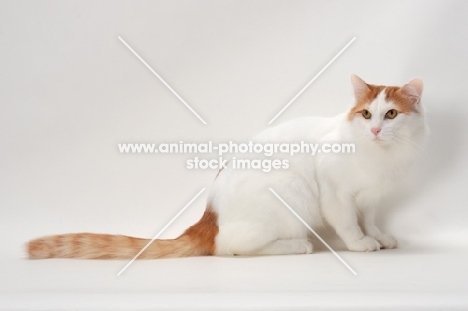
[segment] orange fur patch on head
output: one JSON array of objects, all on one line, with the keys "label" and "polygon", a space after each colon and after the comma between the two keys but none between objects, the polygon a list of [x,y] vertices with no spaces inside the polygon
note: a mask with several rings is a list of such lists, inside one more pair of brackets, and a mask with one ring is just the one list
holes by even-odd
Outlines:
[{"label": "orange fur patch on head", "polygon": [[415,99],[404,94],[401,87],[394,86],[390,86],[374,85],[367,84],[368,89],[357,97],[355,106],[350,110],[347,116],[347,120],[352,120],[356,114],[360,113],[375,99],[381,92],[385,92],[385,99],[394,103],[398,112],[407,114],[413,112],[417,112],[416,107]]},{"label": "orange fur patch on head", "polygon": [[407,113],[414,112],[416,111],[415,106],[414,100],[411,98],[402,94],[401,89],[401,87],[390,86],[385,89],[386,95],[386,99],[387,101],[391,101],[394,103],[397,108],[398,112],[403,113]]},{"label": "orange fur patch on head", "polygon": [[381,91],[385,89],[385,86],[380,86],[367,84],[368,90],[367,90],[361,94],[360,94],[358,98],[356,98],[356,103],[354,107],[349,111],[347,118],[348,120],[352,120],[356,114],[361,112],[379,95]]}]

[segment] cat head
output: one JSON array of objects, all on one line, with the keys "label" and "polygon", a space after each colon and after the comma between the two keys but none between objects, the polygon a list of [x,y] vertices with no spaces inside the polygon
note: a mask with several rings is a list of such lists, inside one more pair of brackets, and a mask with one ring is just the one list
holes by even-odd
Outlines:
[{"label": "cat head", "polygon": [[351,75],[351,81],[354,89],[355,103],[348,113],[347,118],[356,134],[362,139],[381,145],[387,145],[399,142],[404,142],[411,143],[424,134],[425,130],[424,110],[421,106],[420,100],[423,88],[423,83],[421,79],[417,78],[413,79],[401,87],[393,86],[382,86],[368,84],[356,75]]}]

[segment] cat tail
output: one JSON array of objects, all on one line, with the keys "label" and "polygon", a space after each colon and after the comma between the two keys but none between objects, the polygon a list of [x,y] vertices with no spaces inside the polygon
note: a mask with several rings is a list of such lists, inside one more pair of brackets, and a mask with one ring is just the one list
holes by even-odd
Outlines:
[{"label": "cat tail", "polygon": [[[98,259],[131,259],[152,240],[120,235],[99,234],[89,233],[77,233],[75,234],[66,234],[44,237],[29,241],[27,244],[27,251],[30,259],[63,258]],[[213,255],[215,252],[215,238],[219,231],[217,223],[217,213],[211,210],[209,205],[201,219],[194,225],[187,229],[182,235],[175,239],[169,240],[155,240],[150,244],[146,250],[141,253],[138,259],[149,259],[179,257],[202,256]]]}]

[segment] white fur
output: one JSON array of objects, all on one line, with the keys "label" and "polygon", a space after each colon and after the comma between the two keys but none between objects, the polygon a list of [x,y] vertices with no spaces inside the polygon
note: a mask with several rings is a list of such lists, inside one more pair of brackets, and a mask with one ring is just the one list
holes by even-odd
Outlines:
[{"label": "white fur", "polygon": [[[356,154],[329,154],[319,153],[314,156],[304,154],[286,157],[290,162],[289,170],[277,169],[267,173],[257,170],[224,169],[215,180],[209,195],[209,203],[218,214],[219,233],[216,238],[216,255],[288,254],[312,252],[312,245],[307,240],[308,229],[267,189],[272,187],[314,230],[326,223],[332,226],[351,251],[373,251],[382,248],[394,248],[398,242],[390,236],[382,233],[374,224],[374,210],[401,180],[415,158],[426,133],[426,126],[423,109],[418,102],[417,112],[400,114],[394,119],[384,119],[385,113],[390,109],[396,108],[392,102],[386,102],[384,94],[380,94],[367,108],[373,114],[369,121],[358,114],[349,122],[345,113],[332,118],[307,117],[290,121],[264,131],[253,139],[259,142],[298,142],[302,140],[314,143],[335,142],[352,143],[356,144]],[[369,129],[375,126],[382,128],[378,141]]]}]

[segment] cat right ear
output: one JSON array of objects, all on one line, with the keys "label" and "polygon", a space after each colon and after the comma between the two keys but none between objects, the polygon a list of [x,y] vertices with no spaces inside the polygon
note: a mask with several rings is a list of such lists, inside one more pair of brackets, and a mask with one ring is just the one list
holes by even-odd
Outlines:
[{"label": "cat right ear", "polygon": [[408,97],[413,101],[413,105],[419,103],[423,89],[423,84],[422,80],[418,78],[414,78],[406,84],[401,88],[401,92]]},{"label": "cat right ear", "polygon": [[354,74],[352,74],[351,77],[351,82],[353,86],[355,98],[358,99],[362,97],[364,95],[370,90],[368,86],[365,81],[358,76]]}]

